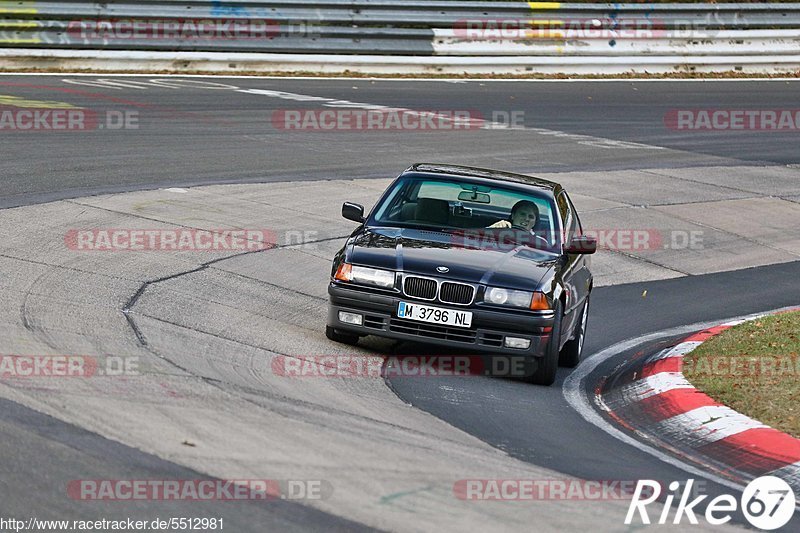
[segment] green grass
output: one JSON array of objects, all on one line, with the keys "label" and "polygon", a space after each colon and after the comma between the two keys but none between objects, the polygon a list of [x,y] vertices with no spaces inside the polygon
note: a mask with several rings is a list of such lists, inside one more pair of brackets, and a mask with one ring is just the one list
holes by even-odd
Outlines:
[{"label": "green grass", "polygon": [[742,324],[729,329],[705,342],[685,357],[683,373],[692,384],[716,400],[744,414],[775,428],[800,438],[800,312],[791,312],[771,316]]}]

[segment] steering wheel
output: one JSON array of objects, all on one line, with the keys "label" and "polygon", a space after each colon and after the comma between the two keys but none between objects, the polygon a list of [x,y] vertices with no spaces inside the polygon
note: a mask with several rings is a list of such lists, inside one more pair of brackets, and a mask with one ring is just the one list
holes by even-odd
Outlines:
[{"label": "steering wheel", "polygon": [[543,237],[532,232],[533,231],[525,227],[516,225],[512,225],[511,228],[516,230],[528,232],[532,236],[539,241],[537,247],[542,246],[540,247],[549,248],[550,246],[549,242]]}]

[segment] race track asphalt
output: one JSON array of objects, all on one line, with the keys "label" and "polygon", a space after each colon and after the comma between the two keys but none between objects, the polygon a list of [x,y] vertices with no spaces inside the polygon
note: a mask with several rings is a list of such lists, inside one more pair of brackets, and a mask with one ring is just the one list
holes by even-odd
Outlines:
[{"label": "race track asphalt", "polygon": [[[797,132],[729,131],[674,131],[665,125],[665,115],[679,109],[793,109],[799,82],[774,81],[600,82],[525,82],[346,80],[206,79],[177,83],[163,77],[0,76],[0,94],[39,102],[46,101],[82,107],[101,116],[109,111],[135,114],[136,128],[79,132],[36,132],[0,131],[2,188],[0,209],[105,193],[225,183],[263,183],[391,177],[413,162],[428,160],[491,167],[526,172],[614,171],[647,168],[797,166]],[[561,387],[569,371],[561,370],[553,388],[533,387],[512,380],[483,378],[391,379],[387,383],[400,398],[520,460],[586,479],[686,479],[687,473],[616,440],[584,420],[566,401]],[[52,483],[94,470],[123,478],[184,478],[197,475],[182,467],[51,418],[6,400],[0,400],[0,455],[10,458],[0,477],[3,515],[26,517],[44,501],[40,518],[87,518],[85,508],[58,497],[64,491]],[[721,319],[800,303],[800,261],[748,269],[596,288],[594,292],[585,354],[592,354],[622,340],[691,323]],[[485,117],[521,116],[523,128],[464,131],[309,132],[280,130],[271,123],[274,112],[289,109],[325,109],[331,103],[345,108],[353,102],[422,110],[467,110]],[[356,529],[360,525],[311,508],[287,502],[263,505],[203,503],[203,516],[225,516],[238,531],[266,523],[282,529]],[[119,516],[153,515],[155,508],[133,503],[119,504]],[[600,375],[631,355],[627,351],[601,365],[593,374]],[[711,495],[731,491],[710,481],[706,488]],[[172,512],[168,504],[151,504],[165,517]],[[212,84],[227,84],[227,88],[207,88]],[[654,342],[635,350],[653,349]],[[800,529],[796,518],[788,527]]]}]

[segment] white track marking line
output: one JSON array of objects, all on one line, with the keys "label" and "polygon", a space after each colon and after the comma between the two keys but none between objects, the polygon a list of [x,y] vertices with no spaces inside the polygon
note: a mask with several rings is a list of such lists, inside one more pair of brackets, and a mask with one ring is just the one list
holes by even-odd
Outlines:
[{"label": "white track marking line", "polygon": [[[408,108],[388,106],[294,93],[269,89],[251,88],[241,88],[237,86],[213,82],[203,82],[207,85],[186,85],[190,80],[151,78],[144,81],[121,81],[114,76],[86,80],[72,80],[65,78],[60,81],[68,84],[90,86],[116,90],[129,89],[145,90],[151,87],[162,89],[230,90],[242,93],[260,95],[298,102],[317,102],[326,107],[352,109],[363,109],[375,111],[388,112],[421,113],[421,111]],[[666,147],[561,131],[500,122],[486,119],[470,119],[469,123],[474,122],[483,129],[527,131],[542,135],[568,139],[578,144],[605,149],[631,149],[664,150]],[[436,114],[437,119],[453,120],[453,116]]]},{"label": "white track marking line", "polygon": [[[512,126],[503,123],[486,120],[483,123],[483,129],[519,130],[530,131],[542,135],[553,136],[561,138],[567,138],[580,144],[608,149],[618,148],[623,149],[640,149],[663,150],[664,147],[579,134],[570,133],[557,130],[520,126]],[[311,101],[320,102],[326,107],[351,109],[355,108],[378,111],[398,111],[416,113],[420,111],[399,107],[391,107],[378,104],[373,104],[306,95],[265,89],[237,89],[236,92],[261,95],[295,101]],[[444,118],[453,118],[444,116]]]}]

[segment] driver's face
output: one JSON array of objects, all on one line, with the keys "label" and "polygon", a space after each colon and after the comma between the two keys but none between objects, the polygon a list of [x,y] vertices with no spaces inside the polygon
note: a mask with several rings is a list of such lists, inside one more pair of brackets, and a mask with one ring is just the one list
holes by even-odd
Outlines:
[{"label": "driver's face", "polygon": [[528,230],[533,229],[537,218],[535,210],[532,208],[525,206],[517,210],[512,217],[512,225],[522,227]]}]

